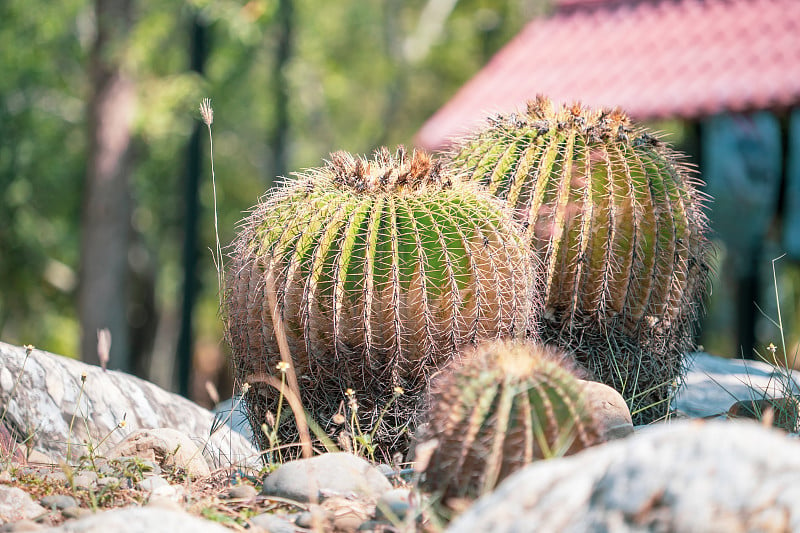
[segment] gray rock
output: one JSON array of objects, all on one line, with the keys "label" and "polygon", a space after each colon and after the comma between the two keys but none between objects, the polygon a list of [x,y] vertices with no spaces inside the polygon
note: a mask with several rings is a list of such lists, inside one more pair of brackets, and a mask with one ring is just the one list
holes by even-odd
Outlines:
[{"label": "gray rock", "polygon": [[45,508],[33,501],[29,494],[18,488],[5,486],[0,485],[0,524],[4,524],[8,522],[14,522],[24,519],[32,519],[46,513]]},{"label": "gray rock", "polygon": [[261,494],[279,496],[302,502],[321,500],[331,494],[352,495],[376,499],[383,493],[391,489],[392,485],[382,473],[363,459],[351,454],[340,452],[320,455],[312,458],[287,462],[265,478]]},{"label": "gray rock", "polygon": [[675,407],[681,412],[691,417],[704,417],[724,414],[735,402],[766,398],[779,398],[786,395],[787,390],[800,395],[800,388],[796,380],[778,371],[775,367],[759,361],[720,358],[703,352],[690,354],[687,375],[682,386],[677,392],[674,399]]},{"label": "gray rock", "polygon": [[232,499],[253,500],[258,494],[258,490],[251,485],[245,484],[240,484],[232,486],[227,492],[226,495],[227,498]]},{"label": "gray rock", "polygon": [[107,453],[107,458],[135,457],[158,464],[161,468],[170,467],[178,467],[184,470],[193,478],[202,478],[210,475],[210,469],[204,457],[195,443],[186,435],[176,430],[170,428],[139,429],[130,434]]},{"label": "gray rock", "polygon": [[[26,357],[26,349],[0,342],[0,406],[8,406],[6,421],[19,435],[34,436],[34,448],[53,458],[62,459],[66,458],[67,442],[72,442],[71,451],[74,458],[86,453],[83,442],[103,443],[95,452],[101,456],[135,429],[170,427],[192,437],[201,444],[208,440],[207,446],[200,446],[208,462],[213,467],[228,466],[232,463],[260,467],[258,451],[245,437],[227,427],[216,428],[214,414],[182,397],[168,392],[153,384],[127,374],[90,365],[35,349]],[[81,377],[84,373],[87,379],[81,393]],[[76,421],[70,434],[69,425],[74,416]],[[117,427],[122,420],[127,421],[124,428]],[[18,376],[19,385],[11,397]]]},{"label": "gray rock", "polygon": [[50,495],[42,497],[39,502],[45,508],[53,510],[62,510],[70,507],[74,507],[78,506],[78,502],[72,496],[55,494],[57,495]]},{"label": "gray rock", "polygon": [[111,510],[67,522],[58,527],[49,529],[48,533],[105,533],[115,531],[130,533],[173,533],[185,531],[195,533],[230,533],[230,530],[214,522],[201,519],[184,512],[178,512],[156,507],[133,507]]},{"label": "gray rock", "polygon": [[587,531],[627,532],[666,531],[736,532],[743,531],[800,531],[800,483],[800,443],[784,434],[750,422],[724,421],[685,421],[654,426],[646,432],[589,449],[570,457],[534,463],[505,480],[493,493],[482,498],[450,525],[447,533],[530,531],[582,532]]},{"label": "gray rock", "polygon": [[250,518],[250,521],[254,526],[262,528],[269,533],[295,533],[296,529],[295,525],[286,519],[278,515],[270,513],[263,513]]}]

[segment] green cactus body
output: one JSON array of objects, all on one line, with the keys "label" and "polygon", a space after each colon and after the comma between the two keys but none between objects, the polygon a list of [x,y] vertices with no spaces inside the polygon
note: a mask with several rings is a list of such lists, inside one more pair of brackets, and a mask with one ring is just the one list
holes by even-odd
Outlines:
[{"label": "green cactus body", "polygon": [[686,166],[678,162],[678,156],[650,135],[633,127],[620,111],[592,111],[577,105],[554,110],[549,100],[539,97],[528,105],[527,114],[494,119],[486,129],[464,140],[452,154],[454,170],[468,174],[511,205],[520,222],[526,225],[527,239],[544,266],[545,318],[541,330],[543,338],[575,351],[584,367],[625,395],[640,424],[664,416],[670,387],[683,373],[683,354],[692,347],[695,325],[707,287],[709,246],[703,196]]},{"label": "green cactus body", "polygon": [[383,148],[370,161],[341,152],[334,154],[326,167],[310,170],[268,195],[245,222],[236,243],[228,278],[226,306],[228,334],[240,380],[256,372],[272,372],[280,358],[263,281],[269,276],[274,280],[277,300],[306,405],[317,416],[333,415],[347,388],[353,388],[369,406],[359,410],[367,416],[399,386],[406,390],[408,402],[426,386],[428,376],[449,360],[460,347],[480,339],[509,335],[527,329],[530,316],[531,259],[519,228],[496,199],[473,184],[452,179],[446,169],[423,153],[406,154],[401,148],[395,155]]},{"label": "green cactus body", "polygon": [[584,400],[578,378],[571,372],[568,357],[559,350],[538,345],[506,341],[495,341],[482,344],[468,353],[432,383],[429,418],[423,438],[437,440],[428,463],[422,487],[447,499],[451,497],[475,497],[491,491],[499,481],[532,461],[576,452],[599,441],[601,432],[597,422]]}]

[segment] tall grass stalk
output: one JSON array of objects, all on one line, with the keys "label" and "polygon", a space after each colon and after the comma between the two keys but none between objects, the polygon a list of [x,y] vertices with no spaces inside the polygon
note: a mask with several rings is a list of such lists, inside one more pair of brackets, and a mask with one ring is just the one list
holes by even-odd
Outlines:
[{"label": "tall grass stalk", "polygon": [[781,344],[783,351],[784,361],[788,369],[788,359],[783,325],[782,323],[782,319],[778,286],[775,263],[787,254],[784,254],[772,260],[772,265],[773,281],[776,303],[778,323],[777,324],[781,339]]},{"label": "tall grass stalk", "polygon": [[212,254],[217,273],[219,294],[222,295],[223,291],[224,277],[224,260],[219,237],[218,222],[217,197],[213,153],[213,143],[212,126],[214,118],[214,112],[209,98],[204,98],[201,103],[200,108],[200,112],[204,123],[206,124],[209,136],[209,143],[211,170],[214,221],[215,237],[215,249]]},{"label": "tall grass stalk", "polygon": [[81,376],[81,384],[78,396],[76,403],[76,407],[73,413],[70,421],[68,434],[67,439],[66,460],[70,461],[73,429],[77,413],[80,409],[80,403],[82,399],[84,392],[87,375],[84,371]]},{"label": "tall grass stalk", "polygon": [[[290,393],[286,395],[289,404],[292,409],[300,435],[301,443],[304,457],[312,457],[312,448],[308,426],[300,398],[300,388],[293,367],[290,353],[282,321],[278,311],[273,280],[267,279],[267,301],[272,311],[273,322],[282,360],[281,371],[286,377]],[[212,253],[218,277],[218,286],[219,294],[223,295],[224,285],[224,261],[219,236],[216,186],[213,157],[213,138],[211,126],[213,124],[214,114],[210,99],[206,98],[201,101],[200,111],[202,118],[208,129],[210,146],[211,170],[214,213],[215,249]],[[269,379],[262,379],[267,376],[254,376],[257,381],[264,381],[273,386],[277,385]],[[277,387],[283,398],[283,375],[280,383]]]}]

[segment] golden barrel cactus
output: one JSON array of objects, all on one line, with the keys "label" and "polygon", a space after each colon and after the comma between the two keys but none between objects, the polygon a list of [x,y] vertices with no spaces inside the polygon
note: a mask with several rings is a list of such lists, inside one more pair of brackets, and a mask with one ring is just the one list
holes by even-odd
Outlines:
[{"label": "golden barrel cactus", "polygon": [[591,110],[579,105],[556,107],[540,96],[529,104],[526,113],[493,118],[487,127],[461,141],[451,155],[453,166],[507,201],[524,227],[533,253],[542,260],[545,308],[541,331],[544,341],[551,341],[576,352],[580,362],[600,380],[615,387],[625,396],[637,422],[648,422],[665,416],[670,391],[683,374],[684,353],[692,348],[696,322],[708,284],[709,245],[703,195],[698,181],[677,154],[656,138],[631,123],[625,114],[617,110]]},{"label": "golden barrel cactus", "polygon": [[[326,427],[349,388],[355,390],[363,428],[371,426],[398,386],[406,392],[393,406],[396,416],[386,416],[387,432],[378,431],[378,437],[393,444],[405,424],[412,423],[429,376],[447,362],[463,346],[485,338],[508,336],[528,329],[531,316],[532,261],[520,231],[503,204],[473,183],[458,180],[441,164],[422,152],[407,153],[401,146],[394,155],[384,147],[370,160],[342,152],[334,153],[326,166],[307,171],[268,194],[241,226],[228,271],[225,316],[237,377],[242,381],[263,372],[273,374],[280,357],[266,292],[271,279],[305,406]],[[260,427],[276,393],[256,386],[247,396],[253,424]]]},{"label": "golden barrel cactus", "polygon": [[463,359],[437,377],[432,384],[429,413],[422,440],[436,439],[421,485],[423,489],[446,500],[452,497],[476,497],[491,491],[504,478],[535,460],[555,457],[576,452],[601,441],[603,431],[586,398],[570,357],[560,349],[516,341],[494,341],[481,344],[465,353]]}]

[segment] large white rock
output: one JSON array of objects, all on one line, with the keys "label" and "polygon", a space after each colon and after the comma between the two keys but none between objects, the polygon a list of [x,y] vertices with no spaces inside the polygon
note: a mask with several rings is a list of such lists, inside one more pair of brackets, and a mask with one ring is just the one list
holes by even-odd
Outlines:
[{"label": "large white rock", "polygon": [[[97,453],[102,455],[135,430],[169,427],[187,435],[201,448],[208,463],[214,467],[235,464],[259,465],[258,452],[246,438],[225,424],[215,424],[215,414],[178,395],[170,393],[151,383],[125,373],[103,369],[61,356],[34,349],[26,360],[26,349],[0,342],[0,413],[7,406],[6,422],[25,438],[33,436],[34,448],[57,460],[66,457],[68,441],[73,459],[87,452],[84,442],[89,442],[98,447]],[[86,379],[81,394],[81,378],[85,373]],[[212,426],[220,428],[211,434]],[[117,427],[124,419],[125,427]]]},{"label": "large white rock", "polygon": [[800,442],[784,433],[744,421],[683,421],[653,426],[646,432],[591,448],[573,456],[535,463],[508,478],[493,493],[482,498],[450,525],[448,533],[532,531],[582,532],[591,531],[621,532],[676,531],[715,533],[800,531]]},{"label": "large white rock", "polygon": [[800,387],[791,372],[759,361],[721,358],[702,352],[689,354],[688,372],[682,387],[678,390],[674,400],[676,409],[691,417],[704,417],[723,414],[737,401],[751,401],[756,399],[785,397],[788,391],[800,395]]}]

